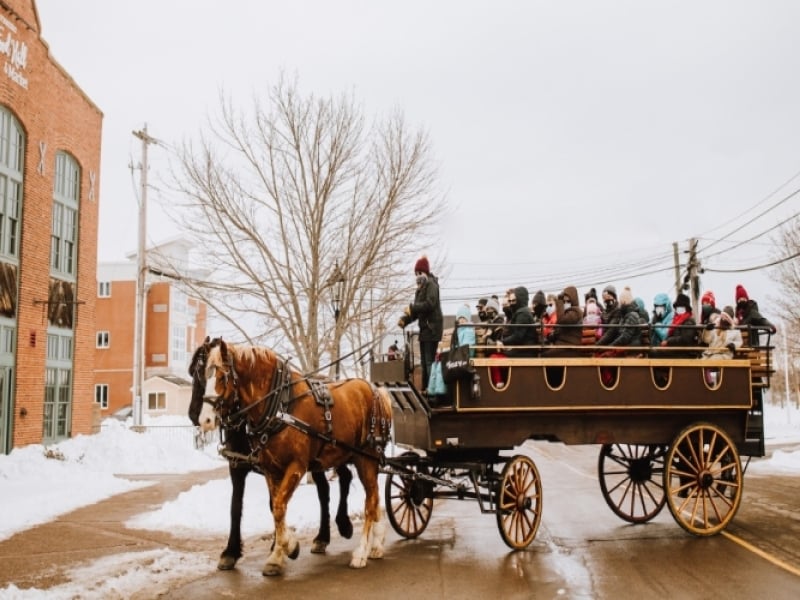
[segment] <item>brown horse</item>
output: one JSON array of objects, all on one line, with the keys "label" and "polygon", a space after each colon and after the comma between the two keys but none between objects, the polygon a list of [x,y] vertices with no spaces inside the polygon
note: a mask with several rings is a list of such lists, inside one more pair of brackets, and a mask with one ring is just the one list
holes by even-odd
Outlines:
[{"label": "brown horse", "polygon": [[265,474],[270,495],[275,526],[275,544],[262,573],[266,575],[278,575],[283,572],[286,556],[297,556],[299,544],[285,524],[287,506],[302,477],[308,470],[333,468],[346,463],[353,464],[365,491],[364,526],[359,544],[351,557],[350,567],[363,568],[369,558],[382,558],[385,529],[379,507],[378,475],[384,447],[389,438],[391,423],[391,402],[388,394],[360,378],[328,383],[303,377],[274,352],[268,348],[229,344],[221,340],[208,354],[206,361],[206,388],[203,407],[197,421],[205,432],[215,428],[220,421],[224,427],[233,427],[246,420],[251,434],[257,441],[253,453],[257,457],[259,469]]},{"label": "brown horse", "polygon": [[[230,479],[232,484],[230,510],[230,529],[227,543],[220,556],[218,567],[221,570],[233,569],[242,555],[241,524],[244,494],[247,475],[252,472],[257,472],[256,466],[248,459],[251,451],[251,442],[246,423],[242,422],[235,428],[223,428],[220,435],[225,444],[222,454],[228,458]],[[213,340],[207,336],[204,343],[197,348],[190,361],[189,372],[192,378],[192,392],[188,415],[194,425],[199,425],[199,417],[202,407],[206,384],[206,357],[211,348],[220,342],[220,338]],[[316,486],[320,507],[320,519],[319,530],[312,542],[311,553],[324,553],[330,541],[330,487],[324,470],[312,471],[312,478]],[[348,513],[348,499],[350,483],[353,476],[348,466],[343,464],[336,469],[339,486],[339,500],[335,520],[340,535],[348,539],[352,536],[353,526]]]}]

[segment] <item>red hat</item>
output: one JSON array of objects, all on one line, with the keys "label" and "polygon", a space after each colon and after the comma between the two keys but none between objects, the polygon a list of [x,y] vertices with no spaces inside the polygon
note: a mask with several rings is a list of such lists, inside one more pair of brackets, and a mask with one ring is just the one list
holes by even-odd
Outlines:
[{"label": "red hat", "polygon": [[709,304],[713,307],[715,307],[715,297],[713,292],[709,290],[704,293],[701,298],[701,304]]},{"label": "red hat", "polygon": [[415,262],[414,271],[416,273],[422,272],[423,273],[430,274],[430,269],[428,260],[426,256],[423,256]]},{"label": "red hat", "polygon": [[735,302],[736,300],[737,304],[740,299],[749,300],[749,297],[744,287],[740,284],[736,286]]}]

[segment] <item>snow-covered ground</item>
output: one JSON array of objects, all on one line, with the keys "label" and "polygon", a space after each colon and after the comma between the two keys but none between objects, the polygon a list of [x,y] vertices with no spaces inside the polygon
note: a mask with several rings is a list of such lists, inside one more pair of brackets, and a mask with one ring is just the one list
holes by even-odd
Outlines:
[{"label": "snow-covered ground", "polygon": [[[196,451],[192,442],[192,434],[134,433],[128,429],[129,424],[110,419],[104,421],[101,433],[89,436],[79,436],[53,446],[33,445],[17,449],[0,458],[0,540],[32,526],[55,519],[60,515],[126,491],[150,484],[125,475],[176,473],[215,469],[226,464],[217,454],[215,443]],[[123,554],[77,567],[71,575],[72,582],[46,590],[21,590],[13,584],[0,589],[0,599],[87,599],[115,597],[122,598],[147,584],[186,577],[200,569],[214,570],[216,563],[201,556],[166,550]],[[227,536],[229,524],[230,481],[224,478],[197,485],[156,510],[136,515],[126,524],[134,528],[160,530],[169,529],[173,534],[191,537],[214,535]],[[789,449],[775,449],[770,458],[752,462],[748,469],[759,472],[800,473],[800,411],[768,406],[765,412],[765,429],[768,446],[787,445]],[[268,502],[265,484],[252,478],[246,489],[241,533],[246,537],[270,532],[273,524],[264,508]],[[287,517],[289,524],[300,530],[317,527],[318,509],[314,485],[301,485],[293,498]],[[354,477],[350,498],[351,514],[357,518],[363,506],[364,493],[358,479]],[[188,419],[171,417],[151,420],[146,425],[168,426],[188,425]],[[338,501],[338,488],[331,487],[331,503]],[[219,506],[221,510],[209,511],[207,506]],[[59,503],[50,502],[53,497],[59,497]]]}]

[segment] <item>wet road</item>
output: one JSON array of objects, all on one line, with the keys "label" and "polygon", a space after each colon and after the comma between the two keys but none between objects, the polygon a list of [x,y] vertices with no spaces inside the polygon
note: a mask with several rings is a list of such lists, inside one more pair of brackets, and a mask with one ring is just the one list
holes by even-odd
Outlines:
[{"label": "wet road", "polygon": [[737,517],[723,534],[706,539],[691,536],[676,524],[666,508],[651,523],[633,526],[622,521],[606,507],[596,477],[598,447],[533,443],[521,450],[534,458],[541,475],[544,491],[542,524],[534,542],[524,551],[511,552],[501,540],[493,514],[481,514],[476,501],[437,501],[428,529],[416,540],[403,540],[387,525],[386,557],[370,563],[365,570],[347,568],[354,541],[335,538],[326,556],[309,554],[309,540],[303,538],[300,558],[288,564],[285,576],[265,579],[260,573],[267,556],[268,541],[249,541],[247,552],[235,571],[203,574],[197,581],[172,587],[166,596],[180,598],[258,598],[280,593],[281,597],[370,598],[690,598],[797,598],[800,594],[800,477],[746,474],[744,494]]}]

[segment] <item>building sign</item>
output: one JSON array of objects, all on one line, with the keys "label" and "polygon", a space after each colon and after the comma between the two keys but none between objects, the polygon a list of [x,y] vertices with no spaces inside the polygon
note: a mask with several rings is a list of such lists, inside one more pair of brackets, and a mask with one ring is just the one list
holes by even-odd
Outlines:
[{"label": "building sign", "polygon": [[2,15],[0,15],[0,56],[5,56],[5,61],[3,70],[7,77],[24,89],[28,89],[28,81],[23,73],[27,66],[27,61],[28,49],[27,44],[23,41],[16,39],[17,31],[17,27]]}]

